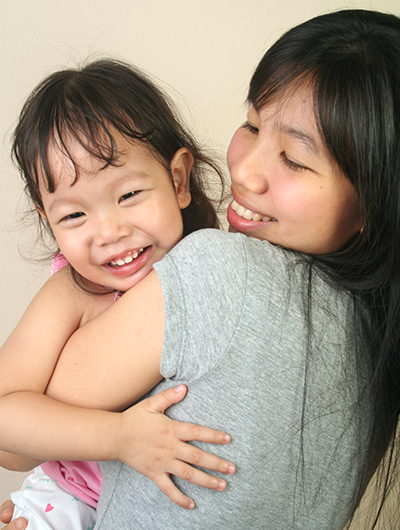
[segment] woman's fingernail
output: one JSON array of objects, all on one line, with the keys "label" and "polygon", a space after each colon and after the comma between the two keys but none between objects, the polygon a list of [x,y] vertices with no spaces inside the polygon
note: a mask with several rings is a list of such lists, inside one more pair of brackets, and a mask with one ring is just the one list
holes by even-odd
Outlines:
[{"label": "woman's fingernail", "polygon": [[23,520],[21,519],[16,519],[14,522],[15,528],[18,530],[22,530],[24,528],[25,524]]},{"label": "woman's fingernail", "polygon": [[190,510],[194,509],[195,505],[194,502],[190,502],[188,506],[189,511]]},{"label": "woman's fingernail", "polygon": [[228,443],[231,441],[231,437],[227,434],[225,434],[224,439],[225,442]]},{"label": "woman's fingernail", "polygon": [[183,385],[180,385],[176,387],[174,387],[175,392],[178,393],[182,392],[185,388],[186,387],[182,384]]}]

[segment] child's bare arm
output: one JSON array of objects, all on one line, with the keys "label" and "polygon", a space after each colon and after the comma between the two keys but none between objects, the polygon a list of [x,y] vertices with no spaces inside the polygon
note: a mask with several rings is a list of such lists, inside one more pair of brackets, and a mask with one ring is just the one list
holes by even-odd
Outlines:
[{"label": "child's bare arm", "polygon": [[[8,456],[6,452],[22,454],[34,458],[51,458],[45,451],[47,437],[52,433],[46,427],[46,414],[57,410],[58,403],[47,404],[44,394],[60,353],[69,336],[85,321],[112,303],[114,297],[110,295],[100,298],[81,292],[73,283],[67,270],[62,270],[50,279],[35,297],[17,326],[0,350],[0,431],[2,435],[0,441],[0,448],[5,451],[0,456],[0,461],[5,467],[15,466],[17,462],[16,457]],[[36,443],[44,449],[43,455],[29,447],[31,443]],[[20,464],[25,465],[21,459]]]},{"label": "child's bare arm", "polygon": [[[124,316],[117,327],[114,320],[107,315],[91,328],[91,321],[80,329],[88,331],[84,335],[89,342],[93,339],[100,362],[97,364],[96,354],[90,359],[91,367],[87,373],[89,359],[84,350],[73,350],[77,356],[66,355],[65,359],[75,370],[71,377],[78,380],[73,382],[69,376],[62,378],[61,386],[49,384],[47,391],[54,397],[72,404],[61,403],[42,394],[47,384],[46,378],[31,391],[29,384],[29,376],[24,374],[25,387],[15,390],[9,384],[0,401],[0,429],[7,434],[0,440],[5,450],[43,459],[98,460],[106,459],[121,460],[151,478],[170,499],[182,506],[190,507],[194,504],[175,487],[168,475],[173,474],[202,486],[218,490],[225,489],[226,483],[195,468],[191,464],[230,474],[235,468],[228,462],[185,443],[192,440],[223,444],[229,442],[229,437],[218,431],[171,420],[162,414],[164,409],[184,397],[184,393],[177,394],[171,389],[146,400],[122,413],[108,412],[104,410],[121,410],[155,386],[162,378],[159,371],[163,340],[164,311],[162,294],[155,274],[150,274],[150,283],[146,278],[135,287],[136,297],[126,293],[119,302],[110,308],[111,314],[119,306],[117,313]],[[13,423],[11,433],[7,418],[18,415],[18,419]],[[13,350],[27,345],[17,337]],[[150,464],[143,470],[143,453]],[[164,450],[161,458],[159,442],[162,438]],[[79,363],[80,351],[84,359],[84,367]],[[104,389],[103,399],[99,399],[99,389]],[[78,374],[85,373],[86,383]],[[43,330],[40,334],[42,341],[46,334]],[[31,334],[37,336],[35,330],[30,329]],[[61,363],[61,374],[66,366]],[[10,367],[4,364],[10,376]],[[55,354],[51,362],[58,361]],[[95,409],[82,409],[79,405]],[[58,329],[53,321],[51,328]],[[107,341],[102,341],[102,332]],[[41,353],[34,347],[37,356]]]},{"label": "child's bare arm", "polygon": [[2,451],[0,451],[0,466],[11,471],[25,472],[31,470],[42,463],[44,461],[36,459],[32,459],[19,455]]},{"label": "child's bare arm", "polygon": [[139,399],[157,384],[161,379],[160,366],[164,337],[164,298],[158,278],[154,270],[122,296],[120,300],[100,315],[75,332],[68,341],[59,359],[46,392],[49,396],[72,405],[116,411],[123,410]]}]

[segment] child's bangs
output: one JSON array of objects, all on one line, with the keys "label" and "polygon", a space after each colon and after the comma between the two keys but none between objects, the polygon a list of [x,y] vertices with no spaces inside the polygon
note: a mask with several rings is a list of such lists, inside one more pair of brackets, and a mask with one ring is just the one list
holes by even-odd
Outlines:
[{"label": "child's bangs", "polygon": [[114,113],[108,111],[107,116],[98,114],[88,107],[80,108],[62,105],[54,114],[53,118],[49,124],[46,132],[38,135],[38,150],[35,159],[37,161],[35,171],[37,184],[39,173],[44,177],[48,191],[53,192],[56,186],[50,158],[50,150],[55,150],[72,162],[75,172],[75,180],[79,177],[79,164],[74,158],[71,148],[72,142],[77,142],[91,156],[102,162],[104,168],[110,165],[117,165],[119,155],[115,135],[119,133],[131,140],[145,141],[146,135],[136,131],[131,124]]}]

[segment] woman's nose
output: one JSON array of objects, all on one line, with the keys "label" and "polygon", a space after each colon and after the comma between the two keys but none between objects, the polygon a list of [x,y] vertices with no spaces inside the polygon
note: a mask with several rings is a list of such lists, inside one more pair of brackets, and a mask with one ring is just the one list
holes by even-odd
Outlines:
[{"label": "woman's nose", "polygon": [[232,182],[237,184],[249,191],[253,193],[261,194],[266,192],[269,187],[267,155],[259,145],[255,142],[245,150],[230,168],[232,180]]},{"label": "woman's nose", "polygon": [[94,223],[94,244],[99,247],[116,243],[121,239],[131,234],[132,230],[131,226],[122,218],[116,214],[107,213],[97,217]]}]

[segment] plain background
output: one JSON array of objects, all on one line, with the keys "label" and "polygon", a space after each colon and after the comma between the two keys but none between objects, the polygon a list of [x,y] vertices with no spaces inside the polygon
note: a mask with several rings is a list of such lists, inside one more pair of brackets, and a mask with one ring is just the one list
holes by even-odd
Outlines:
[{"label": "plain background", "polygon": [[[156,78],[175,100],[192,129],[200,139],[224,154],[232,134],[244,119],[246,109],[244,103],[248,82],[254,68],[266,49],[287,29],[316,15],[343,8],[364,8],[390,12],[400,15],[399,0],[358,0],[346,3],[338,0],[280,0],[276,2],[259,0],[115,0],[111,2],[103,0],[38,0],[31,2],[24,0],[0,0],[1,71],[0,80],[1,153],[0,160],[0,261],[1,265],[0,302],[0,345],[6,339],[32,298],[49,274],[49,264],[38,260],[42,250],[36,239],[34,218],[24,215],[27,207],[23,194],[22,182],[10,159],[11,134],[23,102],[33,88],[44,76],[58,69],[79,64],[86,60],[109,56],[123,59],[134,63]],[[19,487],[25,475],[0,469],[0,502],[7,498],[10,491]]]}]

